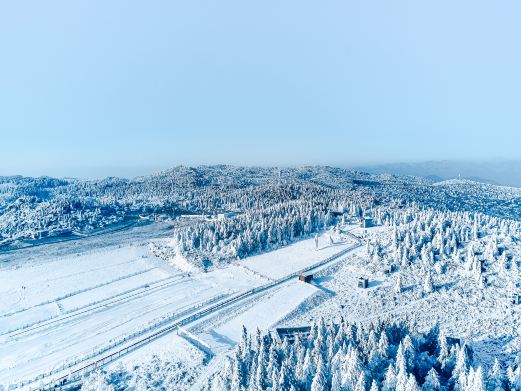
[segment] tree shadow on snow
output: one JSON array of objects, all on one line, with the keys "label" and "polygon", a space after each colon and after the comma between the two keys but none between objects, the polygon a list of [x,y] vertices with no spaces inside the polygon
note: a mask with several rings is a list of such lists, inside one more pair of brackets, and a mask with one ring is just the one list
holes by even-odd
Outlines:
[{"label": "tree shadow on snow", "polygon": [[210,330],[208,333],[218,342],[224,344],[226,344],[232,347],[234,347],[237,343],[237,342],[224,335],[218,333],[214,330]]},{"label": "tree shadow on snow", "polygon": [[313,281],[318,284],[319,284],[330,281],[333,279],[331,276],[323,276],[314,278],[313,277]]},{"label": "tree shadow on snow", "polygon": [[419,284],[411,284],[413,285],[405,286],[402,288],[402,292],[406,292],[414,290],[418,285]]},{"label": "tree shadow on snow", "polygon": [[445,289],[447,290],[453,287],[456,283],[456,281],[451,281],[446,283],[440,284],[436,286],[436,290],[440,290]]},{"label": "tree shadow on snow", "polygon": [[517,355],[517,350],[510,351],[504,348],[515,339],[513,336],[505,335],[484,339],[474,340],[469,343],[472,350],[472,355],[475,360],[483,363],[484,368],[486,371],[490,370],[493,363],[494,358],[498,358],[499,361],[502,362],[504,367],[511,365],[515,362]]},{"label": "tree shadow on snow", "polygon": [[383,281],[377,280],[373,280],[368,282],[368,288],[373,288],[378,286],[383,285]]},{"label": "tree shadow on snow", "polygon": [[336,292],[333,291],[315,282],[311,284],[312,285],[324,292],[331,296],[336,296]]}]

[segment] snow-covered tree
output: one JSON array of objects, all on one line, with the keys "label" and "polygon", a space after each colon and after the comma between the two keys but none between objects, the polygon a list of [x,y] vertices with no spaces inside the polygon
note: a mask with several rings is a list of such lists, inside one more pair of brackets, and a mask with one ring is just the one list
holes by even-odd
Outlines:
[{"label": "snow-covered tree", "polygon": [[438,374],[435,368],[431,368],[427,374],[427,375],[422,386],[422,391],[436,391],[440,390],[441,386],[440,379]]}]

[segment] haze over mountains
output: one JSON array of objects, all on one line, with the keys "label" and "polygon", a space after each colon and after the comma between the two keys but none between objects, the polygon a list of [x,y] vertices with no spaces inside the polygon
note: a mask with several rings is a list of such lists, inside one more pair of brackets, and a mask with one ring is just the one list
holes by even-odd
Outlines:
[{"label": "haze over mountains", "polygon": [[390,173],[400,175],[410,175],[422,177],[436,181],[441,181],[449,179],[458,178],[467,179],[485,183],[508,186],[521,187],[521,160],[496,160],[477,162],[454,161],[445,160],[441,161],[432,161],[405,163],[393,163],[370,166],[357,167],[357,169],[370,173]]}]

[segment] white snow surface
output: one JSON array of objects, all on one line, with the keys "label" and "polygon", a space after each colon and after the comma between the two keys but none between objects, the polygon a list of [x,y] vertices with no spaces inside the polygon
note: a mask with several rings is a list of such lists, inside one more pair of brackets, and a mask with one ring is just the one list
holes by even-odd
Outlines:
[{"label": "white snow surface", "polygon": [[216,334],[223,336],[236,343],[240,341],[241,334],[243,326],[252,331],[258,328],[261,330],[268,330],[274,325],[286,314],[293,310],[303,301],[317,291],[317,288],[310,284],[303,283],[297,280],[277,290],[265,297],[246,310],[214,330]]},{"label": "white snow surface", "polygon": [[[77,244],[58,244],[37,250],[24,249],[10,255],[10,262],[4,262],[0,270],[0,358],[0,384],[9,384],[32,378],[66,362],[74,361],[116,339],[143,329],[146,325],[158,323],[166,315],[189,313],[199,306],[210,306],[217,298],[228,297],[265,284],[327,258],[352,245],[354,241],[345,234],[333,233],[333,245],[329,245],[329,233],[321,235],[317,251],[313,237],[268,253],[245,258],[207,273],[186,271],[181,264],[170,264],[154,257],[149,249],[150,234],[132,230],[126,233],[137,238],[118,245],[109,237],[105,243],[98,238],[88,251]],[[430,294],[422,291],[425,274],[420,262],[389,274],[384,274],[384,264],[392,261],[392,228],[381,226],[365,230],[355,229],[351,232],[382,244],[384,261],[372,259],[363,245],[316,274],[312,284],[292,280],[213,313],[187,326],[188,330],[207,342],[217,356],[209,362],[218,362],[238,341],[243,325],[253,332],[257,327],[265,330],[282,325],[303,326],[320,317],[332,320],[342,316],[351,321],[370,321],[377,318],[414,319],[419,330],[426,330],[439,322],[450,336],[462,338],[471,345],[477,358],[486,366],[497,356],[508,356],[519,351],[521,346],[518,326],[521,321],[521,307],[510,304],[510,283],[519,279],[519,270],[501,270],[497,263],[490,262],[485,273],[489,281],[482,288],[465,269],[463,259],[455,263],[447,258],[445,271],[431,271],[434,289]],[[158,354],[186,361],[186,367],[197,367],[202,379],[219,366],[202,364],[194,346],[174,334],[170,334],[125,357],[122,363],[126,366]],[[521,254],[518,242],[498,235],[498,245],[507,249],[514,262]],[[491,239],[485,232],[479,240],[463,244],[484,251]],[[358,276],[369,277],[369,289],[357,289]],[[396,293],[394,287],[400,273],[404,291]],[[42,252],[48,255],[42,258],[34,256]],[[60,250],[53,252],[52,246],[59,246]]]},{"label": "white snow surface", "polygon": [[[71,249],[66,243],[51,244],[48,249],[23,249],[12,253],[10,261],[3,264],[0,270],[0,295],[3,299],[0,308],[0,384],[12,384],[32,379],[66,363],[80,362],[87,354],[101,351],[113,341],[133,334],[152,324],[159,324],[167,316],[183,316],[220,298],[246,291],[326,258],[352,244],[349,240],[335,245],[325,245],[315,252],[313,239],[302,241],[271,253],[245,259],[207,273],[197,272],[183,267],[182,261],[169,264],[153,256],[148,245],[149,239],[130,240],[120,245],[114,245],[108,237],[107,245],[97,237],[93,242],[97,245],[87,251],[77,251],[79,244],[70,242]],[[284,285],[238,305],[242,309],[225,318],[217,316],[219,327],[216,332],[235,342],[243,324],[250,328],[267,329],[316,291],[315,287],[295,280],[288,285]],[[165,337],[154,342],[154,346],[161,346],[168,339],[177,344],[178,338]],[[139,355],[148,356],[148,348],[131,354],[126,359]],[[328,237],[322,235],[320,242],[324,245]],[[33,257],[43,251],[48,257]],[[52,246],[59,246],[61,250],[53,252]],[[126,235],[132,236],[135,231],[129,230]]]},{"label": "white snow surface", "polygon": [[[314,239],[303,240],[271,252],[249,257],[236,263],[262,275],[272,279],[277,279],[299,270],[303,269],[329,257],[341,251],[350,246],[354,243],[353,239],[347,235],[335,233],[326,233],[319,236],[318,247],[316,249]],[[333,245],[329,241],[330,234],[333,240]]]}]

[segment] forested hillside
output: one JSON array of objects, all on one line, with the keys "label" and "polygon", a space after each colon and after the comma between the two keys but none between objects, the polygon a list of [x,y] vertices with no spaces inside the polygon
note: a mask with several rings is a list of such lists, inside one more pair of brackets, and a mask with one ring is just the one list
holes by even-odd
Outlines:
[{"label": "forested hillside", "polygon": [[5,245],[20,239],[34,239],[78,233],[85,234],[97,229],[135,221],[139,216],[146,217],[161,215],[172,218],[182,213],[211,214],[226,211],[236,211],[255,214],[275,206],[292,214],[296,213],[294,207],[283,204],[299,201],[304,209],[313,209],[316,216],[327,213],[327,208],[336,207],[335,203],[345,204],[354,202],[365,210],[381,204],[400,206],[415,203],[443,210],[478,211],[494,216],[518,219],[521,213],[521,193],[516,189],[498,187],[467,182],[445,183],[435,185],[422,179],[384,175],[370,175],[355,171],[327,167],[281,168],[254,168],[223,166],[202,166],[197,168],[179,167],[154,175],[128,180],[114,178],[92,181],[69,179],[6,177],[0,178],[0,239]]}]

